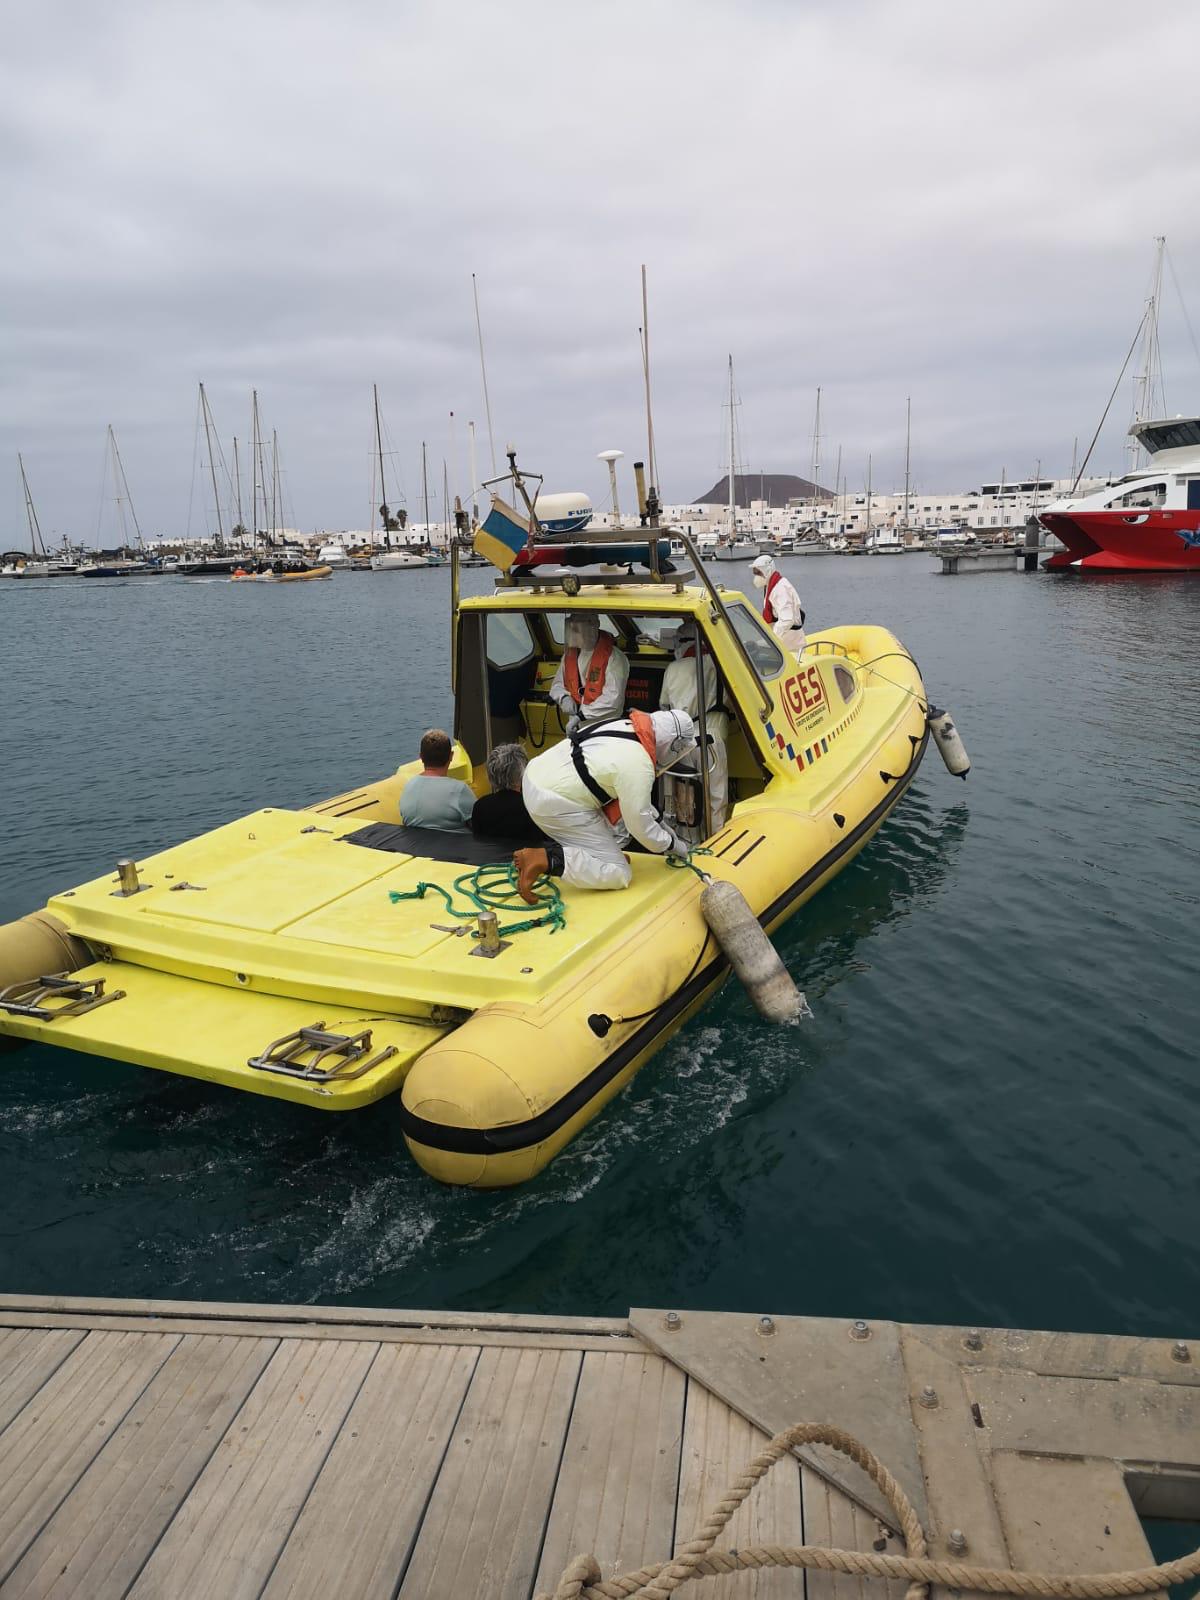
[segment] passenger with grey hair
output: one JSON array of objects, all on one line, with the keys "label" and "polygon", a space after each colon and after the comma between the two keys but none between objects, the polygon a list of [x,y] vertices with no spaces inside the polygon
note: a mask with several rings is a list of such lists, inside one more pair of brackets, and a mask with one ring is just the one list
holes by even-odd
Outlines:
[{"label": "passenger with grey hair", "polygon": [[529,759],[521,745],[513,743],[495,746],[488,757],[485,767],[492,792],[476,800],[471,815],[471,829],[476,836],[506,841],[515,846],[536,846],[544,843],[544,836],[530,819],[521,791],[523,777]]}]

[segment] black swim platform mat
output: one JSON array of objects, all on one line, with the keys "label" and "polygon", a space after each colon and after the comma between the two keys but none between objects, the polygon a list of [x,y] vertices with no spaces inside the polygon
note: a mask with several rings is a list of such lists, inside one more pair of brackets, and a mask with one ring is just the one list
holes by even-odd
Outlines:
[{"label": "black swim platform mat", "polygon": [[470,866],[480,866],[510,860],[515,847],[513,843],[495,839],[479,838],[468,832],[456,832],[386,823],[372,823],[342,837],[342,841],[373,849]]}]

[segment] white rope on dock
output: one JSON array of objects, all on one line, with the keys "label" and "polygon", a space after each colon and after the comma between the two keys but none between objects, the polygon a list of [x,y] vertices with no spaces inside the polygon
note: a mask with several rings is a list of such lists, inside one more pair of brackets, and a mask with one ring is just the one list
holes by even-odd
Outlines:
[{"label": "white rope on dock", "polygon": [[[738,1476],[689,1541],[670,1561],[605,1580],[593,1555],[580,1555],[569,1564],[553,1594],[544,1593],[535,1600],[665,1600],[686,1582],[766,1567],[791,1567],[866,1577],[909,1580],[905,1600],[925,1600],[931,1582],[954,1589],[1046,1600],[1114,1600],[1118,1597],[1147,1595],[1200,1575],[1200,1551],[1158,1566],[1126,1572],[1073,1575],[982,1568],[928,1558],[924,1530],[902,1487],[872,1452],[845,1431],[826,1424],[800,1424],[777,1434]],[[820,1443],[841,1452],[870,1475],[894,1511],[908,1554],[902,1557],[813,1546],[762,1546],[733,1550],[713,1550],[712,1545],[754,1487],[780,1461],[791,1456],[794,1447]]]}]

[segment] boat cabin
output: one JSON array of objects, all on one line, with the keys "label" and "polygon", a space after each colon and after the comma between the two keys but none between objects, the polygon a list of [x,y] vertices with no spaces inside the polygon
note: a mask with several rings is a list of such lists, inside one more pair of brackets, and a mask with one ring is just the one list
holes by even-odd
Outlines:
[{"label": "boat cabin", "polygon": [[[695,622],[717,678],[716,694],[700,695],[702,660],[696,657],[697,705],[707,701],[695,719],[703,742],[708,716],[720,712],[727,759],[729,807],[763,791],[774,776],[794,777],[819,761],[829,747],[823,736],[850,716],[861,693],[859,674],[838,656],[846,653],[835,643],[815,641],[800,661],[773,636],[754,601],[723,586],[592,578],[572,573],[497,588],[495,594],[462,601],[455,631],[455,737],[463,753],[464,769],[455,771],[479,793],[486,792],[486,760],[497,744],[519,742],[531,758],[566,735],[565,722],[549,691],[564,655],[567,617],[582,612],[592,614],[630,663],[623,713],[661,709],[664,677],[675,656],[675,638],[682,623]],[[712,818],[704,764],[698,817]]]}]

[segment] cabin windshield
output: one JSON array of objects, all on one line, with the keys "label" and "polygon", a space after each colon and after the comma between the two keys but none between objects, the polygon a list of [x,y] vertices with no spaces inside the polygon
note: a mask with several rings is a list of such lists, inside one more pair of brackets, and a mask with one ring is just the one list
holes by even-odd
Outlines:
[{"label": "cabin windshield", "polygon": [[1200,418],[1178,418],[1172,420],[1141,425],[1132,430],[1145,449],[1152,454],[1164,450],[1200,446]]}]

